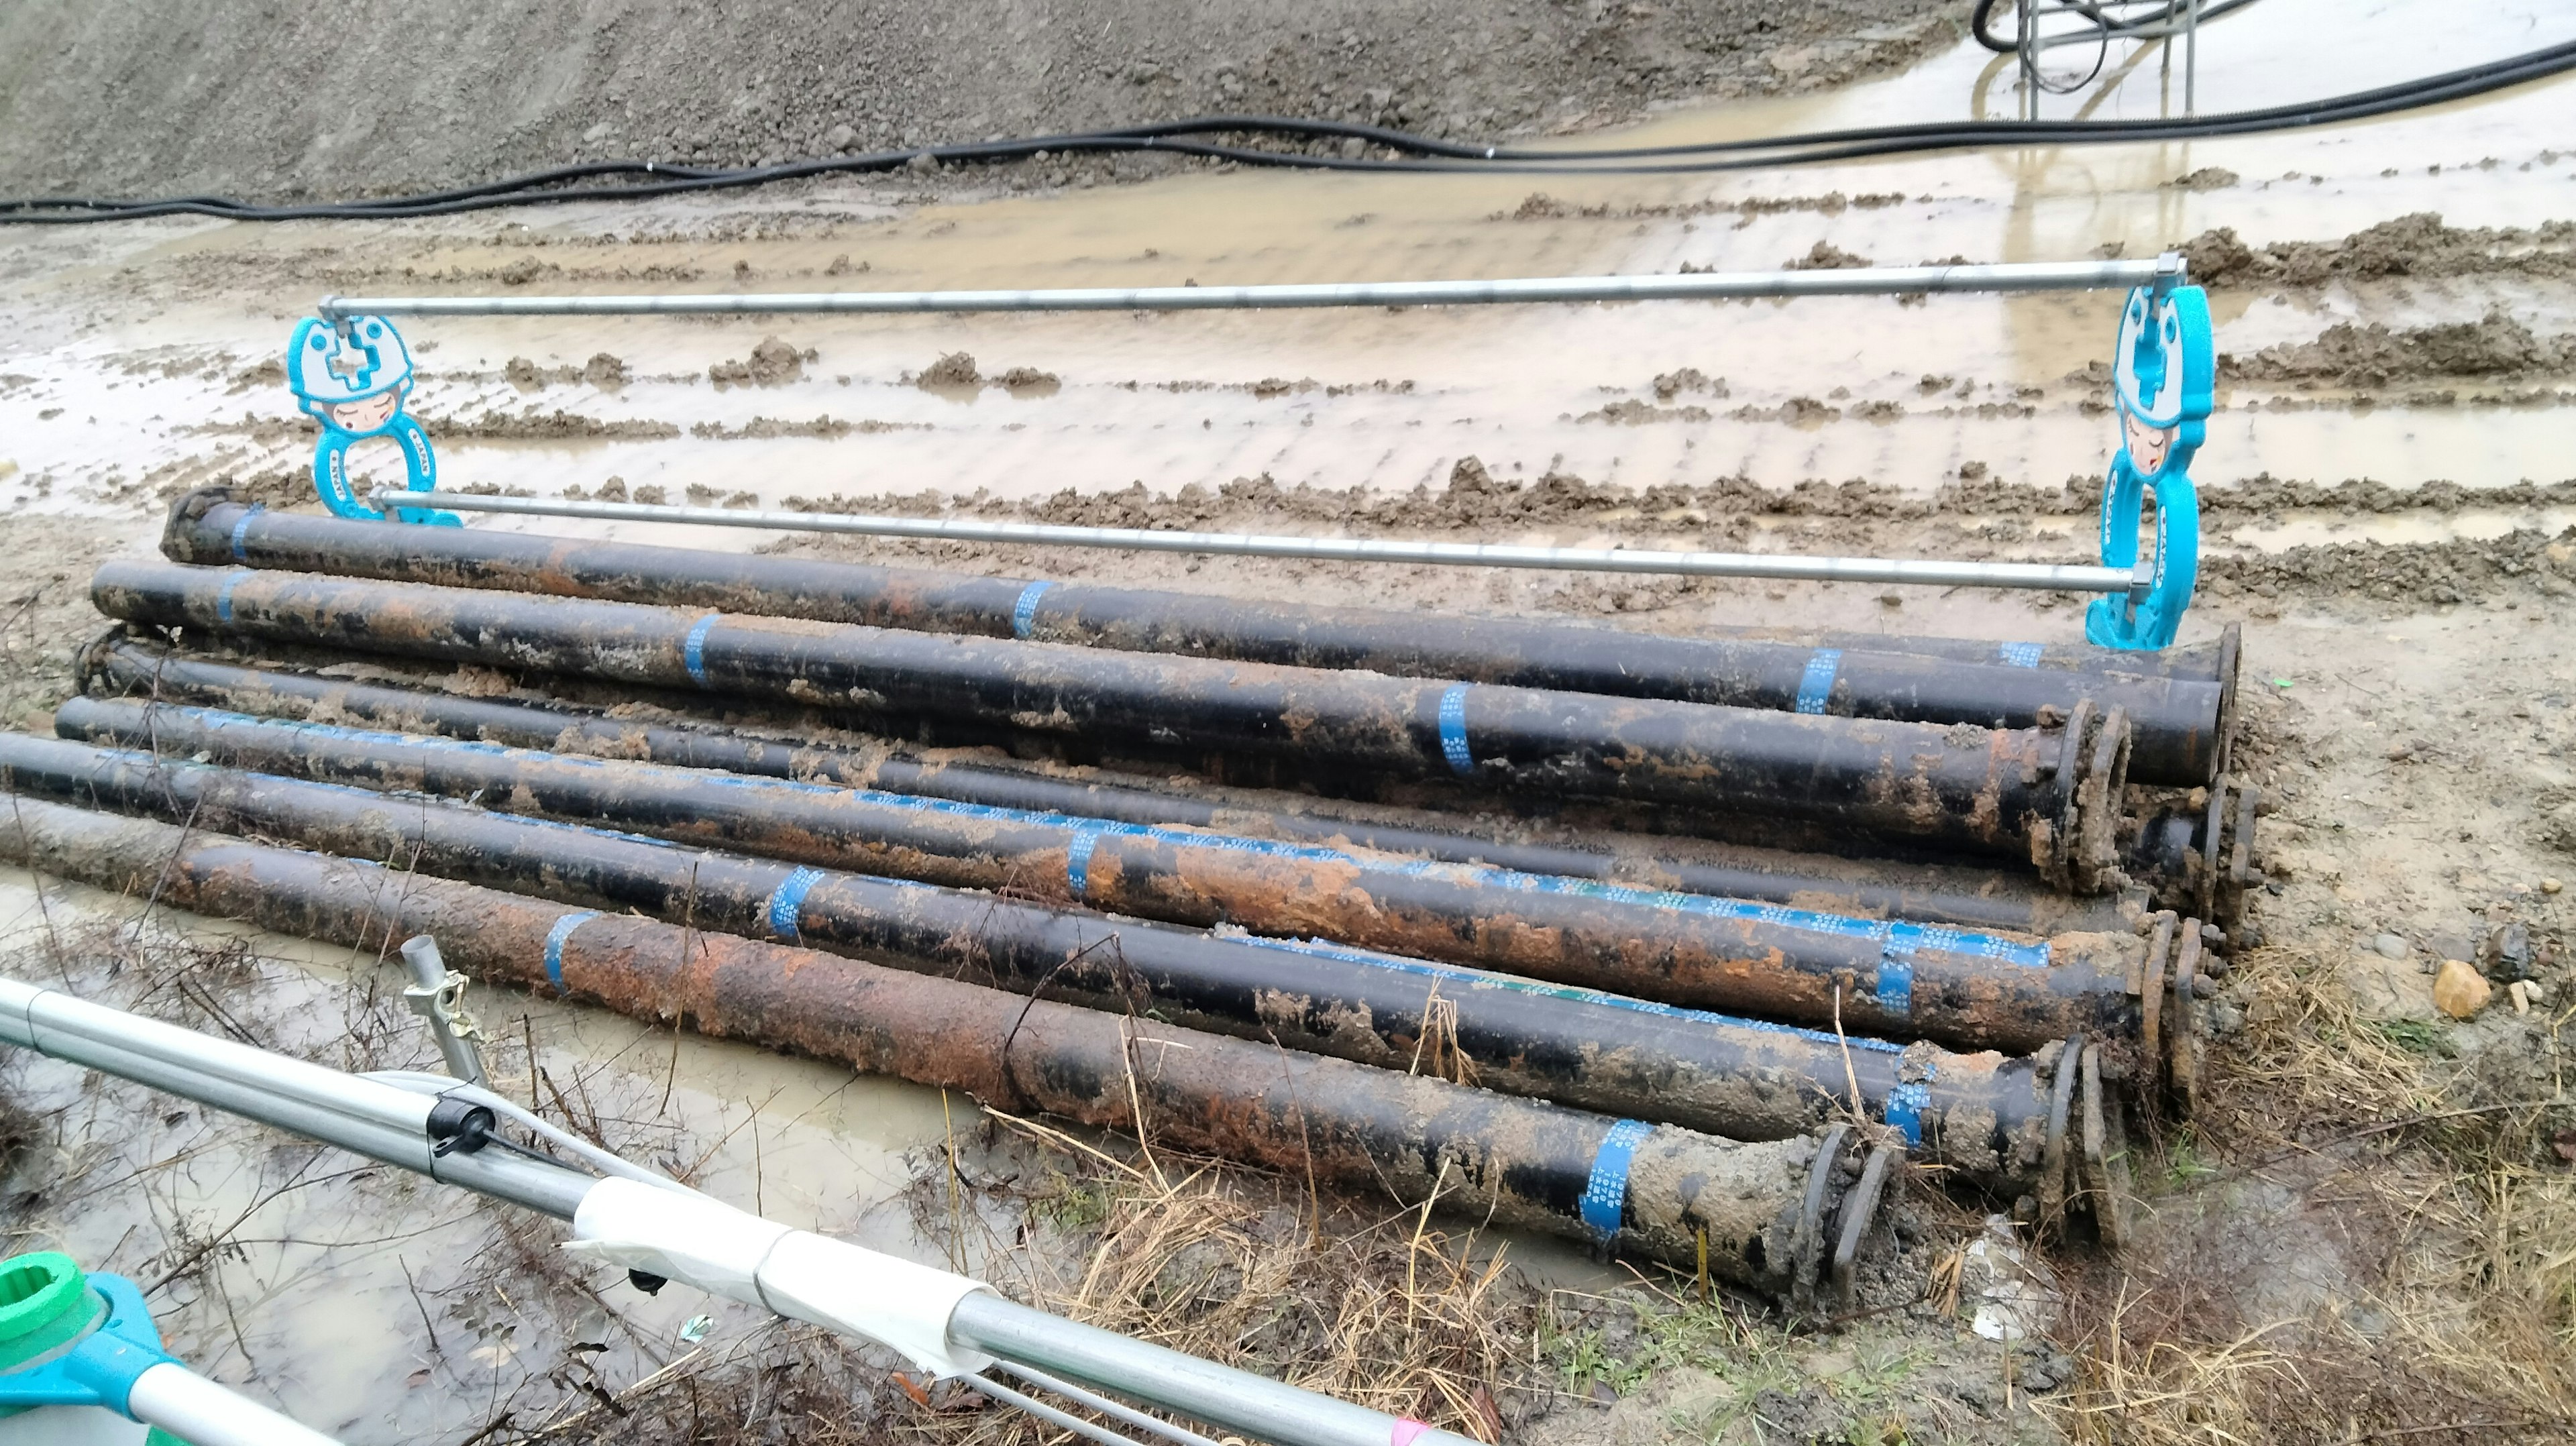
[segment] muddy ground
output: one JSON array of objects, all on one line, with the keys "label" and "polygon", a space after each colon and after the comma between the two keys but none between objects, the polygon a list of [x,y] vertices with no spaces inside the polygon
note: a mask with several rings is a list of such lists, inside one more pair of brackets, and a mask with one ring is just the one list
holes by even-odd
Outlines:
[{"label": "muddy ground", "polygon": [[[0,13],[0,196],[225,194],[259,199],[441,188],[584,161],[625,159],[725,166],[1127,126],[1205,114],[1266,114],[1344,120],[1475,140],[1594,127],[1676,101],[1814,89],[1900,64],[1960,33],[1966,7],[1943,0],[1822,0],[1789,8],[1748,0],[1573,4],[1499,0],[1464,11],[1447,0],[1278,5],[1256,0],[1076,0],[1072,3],[689,4],[488,6],[457,0],[358,10],[280,7],[247,24],[229,5],[182,0],[113,7],[35,0]],[[1086,179],[1118,169],[1084,164]]]},{"label": "muddy ground", "polygon": [[[845,185],[681,204],[365,228],[148,225],[0,238],[0,670],[6,718],[39,729],[94,618],[80,587],[98,558],[150,546],[164,498],[217,479],[293,504],[310,447],[272,357],[317,292],[1237,281],[1775,266],[1799,257],[2049,259],[2188,248],[2228,356],[2202,462],[2208,578],[2185,639],[2244,625],[2248,773],[2269,795],[2249,948],[2220,1001],[2210,1104],[2143,1147],[2144,1240],[2122,1255],[2052,1251],[2063,1309],[2011,1349],[1968,1330],[1981,1209],[1919,1182],[1881,1285],[1900,1305],[1832,1330],[1597,1267],[1542,1241],[1495,1242],[1343,1200],[1319,1233],[1296,1184],[1218,1170],[1179,1190],[898,1086],[825,1112],[830,1070],[638,1033],[517,997],[486,1006],[526,1038],[501,1071],[587,1081],[619,1142],[710,1160],[709,1189],[1001,1275],[1043,1298],[1514,1441],[2516,1441],[2576,1438],[2575,1115],[2563,1090],[2576,850],[2576,471],[2566,461],[2576,362],[2576,91],[2561,83],[2451,112],[2314,135],[1725,177],[1411,182],[1190,172],[1131,187]],[[1085,522],[1544,542],[2083,560],[2111,430],[2100,391],[2113,299],[2073,296],[1283,316],[422,323],[409,327],[448,482],[536,493],[980,513]],[[525,1230],[402,1195],[430,1252],[262,1213],[250,1185],[149,1191],[152,1209],[99,1204],[114,1172],[204,1150],[273,1188],[304,1158],[193,1114],[104,1150],[83,1133],[145,1101],[21,1064],[22,1127],[0,1219],[164,1287],[173,1334],[223,1379],[249,1382],[357,1441],[591,1439],[739,1419],[706,1439],[1006,1439],[997,1420],[913,1403],[877,1359],[767,1335],[733,1315],[689,1343],[688,1308],[585,1293]],[[1242,594],[1561,616],[1676,634],[1732,623],[2058,639],[2080,634],[2080,599],[799,541],[791,549]],[[80,982],[212,1028],[223,1015],[305,1051],[400,1047],[374,966],[262,939],[215,970],[183,942],[61,941],[65,919],[132,909],[8,879],[12,939]],[[1960,104],[1985,62],[1945,49],[1892,79],[1819,98],[1663,117],[1645,135],[1694,138]],[[2304,22],[2277,0],[2203,69],[2202,85],[2257,95]],[[2446,959],[2464,960],[2493,992],[2466,1021],[2437,1009],[2431,986]],[[630,527],[615,535],[742,548],[751,534]],[[326,1332],[284,1324],[296,1304],[351,1299]],[[2326,66],[2356,84],[2407,60],[2375,52]],[[384,1185],[310,1186],[319,1218]],[[1264,1335],[1256,1308],[1284,1298],[1308,1311]]]}]

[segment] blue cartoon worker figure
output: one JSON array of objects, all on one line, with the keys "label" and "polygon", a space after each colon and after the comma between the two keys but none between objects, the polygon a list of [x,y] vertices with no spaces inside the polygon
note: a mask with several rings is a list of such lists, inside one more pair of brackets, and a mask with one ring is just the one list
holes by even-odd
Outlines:
[{"label": "blue cartoon worker figure", "polygon": [[[399,446],[405,458],[408,489],[418,492],[435,488],[436,461],[424,429],[402,409],[413,380],[408,350],[391,324],[381,317],[355,316],[333,322],[318,318],[303,319],[292,336],[286,366],[288,381],[303,410],[322,425],[314,460],[314,481],[322,501],[333,514],[346,518],[388,520],[358,495],[347,472],[347,453],[355,441],[387,436]],[[396,508],[391,520],[461,527],[455,514],[420,508]]]},{"label": "blue cartoon worker figure", "polygon": [[2150,585],[2142,592],[2095,600],[2086,617],[2086,639],[2099,647],[2152,651],[2172,645],[2196,584],[2200,528],[2197,495],[2187,469],[2203,439],[2213,400],[2215,351],[2206,297],[2199,287],[2165,284],[2134,289],[2123,310],[2115,361],[2115,398],[2123,442],[2111,466],[2102,501],[2100,550],[2104,566],[2137,568],[2144,501],[2153,489],[2156,538]]}]

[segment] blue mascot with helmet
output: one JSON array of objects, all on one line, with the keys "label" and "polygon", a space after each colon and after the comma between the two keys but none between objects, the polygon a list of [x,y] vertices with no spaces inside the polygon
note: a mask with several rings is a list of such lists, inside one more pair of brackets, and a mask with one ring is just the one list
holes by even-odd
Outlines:
[{"label": "blue mascot with helmet", "polygon": [[2133,290],[2123,309],[2115,356],[2115,397],[2123,444],[2113,460],[2102,499],[2100,550],[2104,566],[2137,568],[2145,499],[2153,492],[2156,542],[2149,586],[2122,597],[2104,597],[2092,602],[2086,621],[2087,640],[2100,647],[2152,651],[2172,645],[2196,584],[2200,529],[2197,496],[2188,468],[2205,436],[2205,422],[2212,409],[2215,373],[2214,342],[2205,291],[2165,281]]},{"label": "blue mascot with helmet", "polygon": [[347,472],[347,452],[354,443],[371,437],[390,437],[404,454],[409,491],[430,491],[436,484],[436,460],[424,429],[403,408],[413,380],[409,352],[391,324],[380,316],[350,316],[335,321],[308,317],[294,331],[286,361],[287,380],[301,407],[322,425],[314,460],[314,481],[323,504],[335,515],[348,518],[462,526],[453,513],[420,508],[395,508],[390,519],[358,496]]}]

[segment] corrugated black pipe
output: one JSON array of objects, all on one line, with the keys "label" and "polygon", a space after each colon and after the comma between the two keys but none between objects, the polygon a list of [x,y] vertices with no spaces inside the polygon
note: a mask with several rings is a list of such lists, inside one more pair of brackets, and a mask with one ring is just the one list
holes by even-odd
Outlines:
[{"label": "corrugated black pipe", "polygon": [[2025,859],[2053,880],[2095,892],[2109,882],[2129,738],[2122,714],[2030,731],[1880,722],[1293,668],[411,584],[116,559],[95,574],[92,600],[108,616],[163,626],[769,698],[881,714],[946,716],[1025,729],[1262,755],[1315,776],[1452,774],[1513,791],[1625,798],[1756,818],[1785,817],[1853,833],[1935,843]]},{"label": "corrugated black pipe", "polygon": [[1121,775],[1119,783],[1058,777],[1018,768],[909,754],[887,745],[850,749],[712,727],[657,724],[549,703],[543,706],[226,664],[111,637],[94,645],[82,658],[91,686],[163,700],[199,703],[265,716],[373,724],[390,730],[774,777],[813,780],[998,807],[1086,816],[1144,825],[1190,827],[1636,886],[1818,908],[1870,917],[2031,934],[2129,932],[2156,903],[2142,888],[2101,896],[2066,895],[2025,876],[1955,866],[1854,860],[1753,849],[1730,850],[1721,864],[1649,853],[1624,834],[1611,851],[1500,840],[1448,831],[1449,816],[1422,814],[1429,828],[1302,812],[1310,801],[1288,794],[1268,808],[1178,790],[1164,781]]},{"label": "corrugated black pipe", "polygon": [[622,1013],[967,1092],[995,1107],[1141,1133],[1157,1146],[1232,1158],[1417,1205],[1434,1198],[1465,1218],[1602,1241],[1688,1269],[1700,1255],[1719,1278],[1799,1302],[1850,1277],[1850,1245],[1866,1233],[1888,1157],[1854,1172],[1849,1129],[1752,1144],[1468,1088],[1427,1075],[1410,1075],[771,943],[530,898],[353,860],[255,844],[198,829],[0,796],[0,859],[178,907],[370,952],[417,933],[435,936],[449,965],[475,976],[603,1004]]},{"label": "corrugated black pipe", "polygon": [[2043,649],[2019,667],[2021,644],[1987,645],[1974,657],[1937,659],[1841,642],[1822,647],[1749,639],[1676,637],[1558,622],[1432,614],[1212,596],[470,529],[439,529],[266,510],[205,488],[174,503],[162,550],[175,561],[546,594],[1296,666],[1864,718],[2022,728],[2071,713],[2078,700],[2126,712],[2134,738],[2130,777],[2140,782],[2189,786],[2215,778],[2225,731],[2217,682],[2043,666]]}]

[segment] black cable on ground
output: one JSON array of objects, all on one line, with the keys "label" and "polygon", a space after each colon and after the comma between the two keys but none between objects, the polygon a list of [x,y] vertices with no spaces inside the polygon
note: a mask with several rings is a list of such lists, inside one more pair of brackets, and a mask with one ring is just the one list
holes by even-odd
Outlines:
[{"label": "black cable on ground", "polygon": [[[2095,22],[2107,39],[2125,38],[2141,30],[2181,18],[2184,0],[2166,0],[2153,14],[2113,17],[2107,5],[2090,0],[2060,0],[2052,7],[2063,13],[2077,13]],[[2010,0],[1977,0],[1971,18],[1971,32],[1979,44],[1990,51],[2010,55],[2019,51],[2015,40],[1995,33],[1992,23],[1995,11]],[[2254,0],[2215,0],[2202,8],[2198,19],[2205,24],[2250,5]]]},{"label": "black cable on ground", "polygon": [[[1565,149],[1467,145],[1382,127],[1286,117],[1219,115],[1109,130],[984,143],[913,148],[741,169],[691,167],[648,161],[598,162],[559,167],[475,186],[374,200],[262,206],[209,195],[130,201],[79,196],[0,200],[0,224],[62,224],[186,214],[237,220],[396,219],[569,201],[627,200],[755,186],[827,174],[888,173],[923,159],[943,164],[994,164],[1055,154],[1160,152],[1273,167],[1373,172],[1555,174],[1673,174],[1761,169],[1970,147],[2093,144],[2210,138],[2351,122],[2481,95],[2576,69],[2576,41],[2463,69],[2317,101],[2181,119],[1934,122],[1672,146]],[[1356,140],[1397,153],[1395,157],[1320,156],[1201,137],[1270,137],[1288,141]],[[578,185],[610,177],[647,177],[634,185]]]}]

